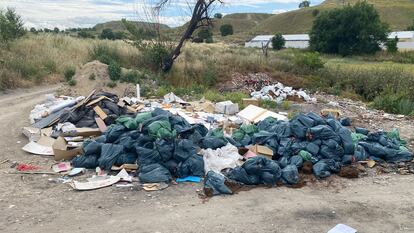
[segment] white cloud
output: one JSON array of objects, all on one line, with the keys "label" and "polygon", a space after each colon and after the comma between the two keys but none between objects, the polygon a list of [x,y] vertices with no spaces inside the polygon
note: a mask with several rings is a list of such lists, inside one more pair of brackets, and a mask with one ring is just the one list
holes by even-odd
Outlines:
[{"label": "white cloud", "polygon": [[283,9],[276,9],[272,11],[272,14],[279,14],[287,12],[289,10]]}]

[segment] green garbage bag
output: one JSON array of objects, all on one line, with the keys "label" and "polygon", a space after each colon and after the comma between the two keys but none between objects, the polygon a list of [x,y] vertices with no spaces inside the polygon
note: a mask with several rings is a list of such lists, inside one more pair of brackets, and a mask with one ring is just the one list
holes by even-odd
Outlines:
[{"label": "green garbage bag", "polygon": [[259,131],[256,125],[243,125],[240,127],[240,131],[241,130],[245,132],[245,134],[252,135],[255,133],[259,132]]},{"label": "green garbage bag", "polygon": [[151,136],[153,138],[158,139],[175,138],[176,136],[176,131],[174,130],[172,130],[171,125],[168,121],[155,121],[148,126],[149,136]]},{"label": "green garbage bag", "polygon": [[138,128],[138,124],[137,124],[136,120],[130,117],[124,116],[119,117],[116,121],[116,122],[124,125],[127,129],[132,130],[136,130]]},{"label": "green garbage bag", "polygon": [[137,114],[136,118],[135,116],[135,121],[137,124],[138,125],[151,118],[152,116],[151,112],[145,112],[147,113],[143,113]]},{"label": "green garbage bag", "polygon": [[298,155],[305,161],[311,161],[311,157],[313,155],[307,151],[303,150],[301,150]]},{"label": "green garbage bag", "polygon": [[355,147],[357,147],[359,142],[360,141],[367,138],[367,136],[359,133],[352,133],[351,135],[353,143],[354,143]]},{"label": "green garbage bag", "polygon": [[215,129],[211,130],[213,131],[210,131],[208,136],[215,137],[220,137],[220,138],[224,137],[224,134],[222,129],[218,128]]},{"label": "green garbage bag", "polygon": [[401,139],[400,137],[400,133],[399,130],[394,128],[390,132],[386,132],[387,137],[393,139],[395,139],[400,142],[400,144],[404,146],[408,144],[407,143],[406,141]]}]

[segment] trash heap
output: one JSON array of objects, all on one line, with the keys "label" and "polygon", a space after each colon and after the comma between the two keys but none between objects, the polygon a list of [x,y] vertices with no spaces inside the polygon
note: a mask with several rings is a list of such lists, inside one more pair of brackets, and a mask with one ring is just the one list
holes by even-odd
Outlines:
[{"label": "trash heap", "polygon": [[251,93],[252,98],[262,100],[273,100],[279,103],[280,103],[285,100],[300,100],[308,102],[316,102],[316,99],[309,96],[305,91],[301,90],[295,90],[291,87],[285,86],[281,83],[278,83],[274,85],[265,86],[259,91],[255,91]]},{"label": "trash heap", "polygon": [[90,168],[99,167],[108,171],[115,166],[126,164],[138,164],[137,174],[141,183],[152,183],[169,182],[176,178],[185,178],[191,176],[205,177],[205,191],[214,194],[231,194],[233,185],[275,185],[281,183],[288,185],[297,184],[300,180],[299,172],[305,167],[309,168],[317,178],[324,178],[338,172],[342,167],[358,161],[374,160],[394,163],[412,161],[413,155],[405,146],[405,142],[399,138],[398,131],[386,132],[372,132],[358,127],[354,133],[349,129],[350,119],[338,120],[332,116],[322,117],[314,113],[300,114],[289,121],[279,120],[269,117],[255,124],[244,124],[229,137],[219,128],[209,130],[202,124],[189,124],[183,117],[162,109],[158,108],[153,111],[130,116],[122,116],[101,136],[83,143],[83,154],[73,159],[71,164],[75,167]]}]

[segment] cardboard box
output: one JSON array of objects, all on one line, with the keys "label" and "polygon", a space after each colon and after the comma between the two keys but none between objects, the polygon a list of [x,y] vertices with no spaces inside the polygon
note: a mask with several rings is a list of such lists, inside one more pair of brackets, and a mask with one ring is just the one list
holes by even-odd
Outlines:
[{"label": "cardboard box", "polygon": [[251,151],[258,155],[266,156],[267,157],[271,159],[273,156],[273,150],[265,146],[258,145],[254,145],[249,148],[250,150]]},{"label": "cardboard box", "polygon": [[215,111],[218,113],[220,113],[228,115],[232,115],[236,114],[239,110],[239,108],[238,104],[235,104],[230,101],[223,101],[225,102],[220,102],[215,105]]},{"label": "cardboard box", "polygon": [[65,160],[70,160],[78,155],[80,155],[82,152],[82,148],[78,147],[80,148],[71,149],[69,148],[67,143],[63,137],[58,137],[54,143],[52,147],[54,155],[54,157],[56,161]]},{"label": "cardboard box", "polygon": [[102,133],[99,128],[76,128],[76,132],[74,135],[73,133],[69,134],[64,134],[61,136],[70,136],[68,137],[81,136],[86,138],[89,137],[96,136],[100,136]]},{"label": "cardboard box", "polygon": [[243,99],[242,101],[243,105],[247,106],[250,105],[259,106],[259,100],[257,99]]},{"label": "cardboard box", "polygon": [[268,117],[272,117],[278,120],[282,120],[287,121],[288,119],[287,117],[259,107],[252,105],[250,105],[244,109],[240,112],[237,115],[243,119],[248,121],[252,123],[257,123],[267,118]]}]

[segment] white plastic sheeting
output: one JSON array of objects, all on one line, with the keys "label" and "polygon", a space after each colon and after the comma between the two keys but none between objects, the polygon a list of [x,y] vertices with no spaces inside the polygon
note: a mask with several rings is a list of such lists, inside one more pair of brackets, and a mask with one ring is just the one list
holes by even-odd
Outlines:
[{"label": "white plastic sheeting", "polygon": [[234,146],[229,143],[225,146],[221,148],[215,150],[209,149],[204,149],[199,152],[199,154],[203,155],[205,172],[206,174],[210,171],[215,171],[213,172],[220,173],[223,169],[230,168],[234,168],[241,165],[242,156],[239,155],[237,147]]},{"label": "white plastic sheeting", "polygon": [[301,90],[295,90],[291,87],[285,86],[281,83],[276,83],[278,84],[263,87],[260,91],[252,92],[251,94],[252,98],[256,99],[267,100],[273,100],[279,103],[287,99],[288,96],[297,96],[307,102],[316,102],[316,98],[313,98],[308,95],[305,91]]}]

